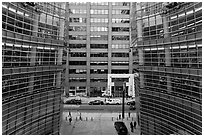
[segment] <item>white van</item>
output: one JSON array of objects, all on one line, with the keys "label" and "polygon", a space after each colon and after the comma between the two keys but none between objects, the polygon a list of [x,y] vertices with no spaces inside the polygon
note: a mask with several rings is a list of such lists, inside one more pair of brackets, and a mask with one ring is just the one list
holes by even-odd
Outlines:
[{"label": "white van", "polygon": [[106,105],[120,105],[121,104],[121,100],[117,99],[107,99],[105,102]]}]

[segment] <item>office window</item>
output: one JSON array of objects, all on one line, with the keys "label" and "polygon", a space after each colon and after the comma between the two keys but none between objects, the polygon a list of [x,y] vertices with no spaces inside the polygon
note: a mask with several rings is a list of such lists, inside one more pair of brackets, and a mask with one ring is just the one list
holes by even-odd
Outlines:
[{"label": "office window", "polygon": [[108,35],[90,35],[90,39],[93,40],[108,40]]},{"label": "office window", "polygon": [[86,82],[86,78],[69,78],[69,82]]},{"label": "office window", "polygon": [[69,31],[86,31],[86,27],[84,26],[69,26]]},{"label": "office window", "polygon": [[117,69],[112,69],[111,72],[111,74],[129,74],[129,70],[123,69],[115,70]]},{"label": "office window", "polygon": [[108,27],[92,27],[91,26],[90,31],[108,31]]},{"label": "office window", "polygon": [[116,66],[128,66],[129,64],[129,62],[125,62],[117,61],[113,61],[112,60],[111,65]]},{"label": "office window", "polygon": [[129,57],[129,53],[112,53],[112,57]]},{"label": "office window", "polygon": [[121,10],[117,9],[113,9],[112,12],[112,14],[118,14],[125,15],[129,15],[130,14],[130,10],[125,10],[127,9]]},{"label": "office window", "polygon": [[69,69],[69,73],[72,74],[86,74],[86,70],[84,69]]},{"label": "office window", "polygon": [[127,18],[113,18],[112,21],[112,23],[130,23],[130,20]]},{"label": "office window", "polygon": [[112,38],[112,40],[128,40],[129,42],[129,36],[125,36],[117,35],[113,35]]},{"label": "office window", "polygon": [[108,14],[108,10],[97,10],[91,9],[90,12],[92,14]]},{"label": "office window", "polygon": [[93,82],[107,82],[107,79],[105,78],[91,78],[90,81]]},{"label": "office window", "polygon": [[72,23],[86,23],[86,20],[88,19],[84,18],[69,18],[69,21]]},{"label": "office window", "polygon": [[91,52],[90,57],[108,57],[108,53],[92,53]]},{"label": "office window", "polygon": [[70,53],[71,57],[86,57],[86,53],[82,52],[72,52]]},{"label": "office window", "polygon": [[69,35],[69,39],[72,40],[86,40],[86,37],[88,36],[84,35]]},{"label": "office window", "polygon": [[92,74],[108,74],[108,70],[106,69],[91,69],[90,72]]},{"label": "office window", "polygon": [[91,18],[90,22],[93,23],[108,23],[108,18]]},{"label": "office window", "polygon": [[129,32],[129,27],[112,27],[112,32]]},{"label": "office window", "polygon": [[128,49],[129,47],[129,45],[123,44],[113,44],[112,47],[114,49]]},{"label": "office window", "polygon": [[86,61],[69,61],[69,64],[72,65],[86,65]]},{"label": "office window", "polygon": [[130,6],[130,2],[112,2],[112,5],[117,6]]},{"label": "office window", "polygon": [[86,44],[69,44],[69,47],[72,48],[86,48]]},{"label": "office window", "polygon": [[96,62],[92,61],[91,60],[90,65],[97,66],[101,66],[108,65],[108,62],[106,61],[94,61]]},{"label": "office window", "polygon": [[69,9],[69,13],[72,14],[86,14],[86,10],[84,9]]},{"label": "office window", "polygon": [[90,46],[91,48],[102,49],[107,49],[108,48],[108,44],[91,44]]}]

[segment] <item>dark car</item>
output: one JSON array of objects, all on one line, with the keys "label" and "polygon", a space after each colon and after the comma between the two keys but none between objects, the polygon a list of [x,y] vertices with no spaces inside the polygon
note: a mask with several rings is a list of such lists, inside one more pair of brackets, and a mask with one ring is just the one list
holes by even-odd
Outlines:
[{"label": "dark car", "polygon": [[81,100],[75,99],[70,99],[72,100],[68,100],[64,103],[67,104],[73,104],[80,105],[81,104]]},{"label": "dark car", "polygon": [[114,124],[116,130],[119,136],[120,135],[128,135],[128,130],[124,123],[125,122],[120,121],[116,121]]},{"label": "dark car", "polygon": [[135,110],[136,109],[135,105],[130,105],[129,109],[131,110]]},{"label": "dark car", "polygon": [[126,103],[128,104],[126,105],[135,105],[135,101],[130,101]]},{"label": "dark car", "polygon": [[99,100],[93,100],[95,101],[91,101],[87,104],[92,105],[103,105],[105,103],[103,101]]}]

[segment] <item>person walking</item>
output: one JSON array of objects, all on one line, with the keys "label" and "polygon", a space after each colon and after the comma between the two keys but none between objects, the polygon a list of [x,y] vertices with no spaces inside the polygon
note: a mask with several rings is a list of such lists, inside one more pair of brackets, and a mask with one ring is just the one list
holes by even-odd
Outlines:
[{"label": "person walking", "polygon": [[131,132],[133,132],[133,123],[131,122],[130,124]]},{"label": "person walking", "polygon": [[69,115],[71,118],[71,112],[69,110]]},{"label": "person walking", "polygon": [[130,110],[128,113],[129,119],[130,117]]},{"label": "person walking", "polygon": [[121,119],[121,114],[119,114],[119,119]]},{"label": "person walking", "polygon": [[81,112],[80,113],[79,119],[82,121]]},{"label": "person walking", "polygon": [[69,120],[70,125],[71,125],[72,119],[72,117],[70,117]]},{"label": "person walking", "polygon": [[134,121],[134,125],[133,123],[135,129],[136,129],[136,125],[137,125],[136,121]]}]

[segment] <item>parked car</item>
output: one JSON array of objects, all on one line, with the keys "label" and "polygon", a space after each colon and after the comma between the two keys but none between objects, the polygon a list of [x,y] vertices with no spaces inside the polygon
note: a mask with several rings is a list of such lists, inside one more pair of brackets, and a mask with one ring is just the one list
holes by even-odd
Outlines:
[{"label": "parked car", "polygon": [[116,130],[119,136],[120,135],[128,135],[128,130],[124,123],[125,122],[120,121],[116,121],[114,124]]},{"label": "parked car", "polygon": [[122,102],[118,99],[109,99],[105,101],[105,104],[108,105],[120,105],[121,103]]},{"label": "parked car", "polygon": [[73,104],[80,105],[81,104],[81,100],[76,99],[73,99],[65,101],[65,104]]},{"label": "parked car", "polygon": [[91,101],[87,104],[92,105],[103,105],[105,103],[103,101],[99,100],[93,100],[95,101]]},{"label": "parked car", "polygon": [[133,100],[128,102],[127,101],[127,105],[135,105],[135,101]]},{"label": "parked car", "polygon": [[130,105],[129,110],[135,110],[136,109],[135,105]]}]

